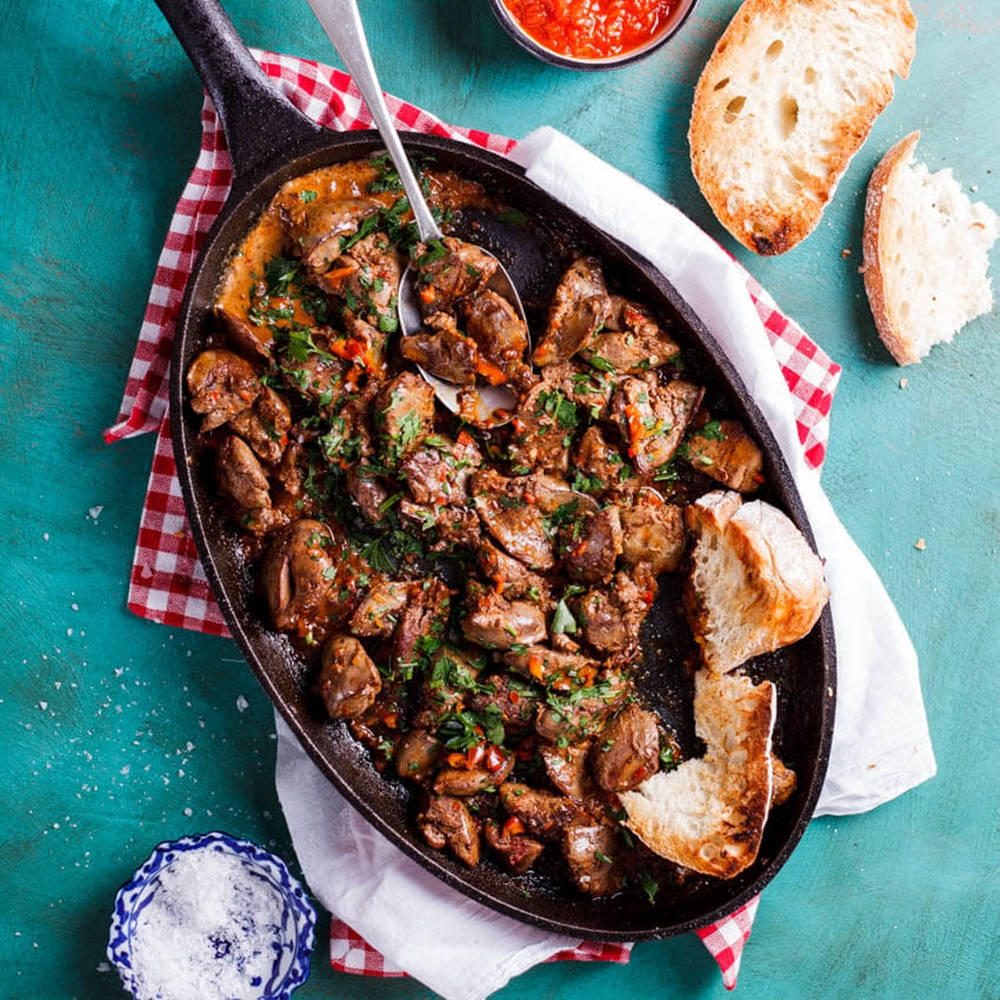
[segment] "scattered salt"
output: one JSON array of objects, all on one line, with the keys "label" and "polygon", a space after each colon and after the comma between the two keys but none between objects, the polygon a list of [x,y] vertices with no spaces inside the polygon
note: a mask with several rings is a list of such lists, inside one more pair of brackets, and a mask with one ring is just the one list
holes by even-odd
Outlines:
[{"label": "scattered salt", "polygon": [[88,516],[92,519],[96,521],[100,515],[104,508],[103,505],[98,505],[91,507],[88,511]]},{"label": "scattered salt", "polygon": [[241,693],[236,700],[236,706],[239,712],[242,713],[249,707],[249,703],[245,697]]},{"label": "scattered salt", "polygon": [[270,882],[254,874],[235,856],[214,851],[201,851],[181,854],[159,874],[159,885],[137,917],[131,937],[131,957],[134,993],[138,1000],[255,1000],[263,995],[286,954],[280,944],[284,908],[277,890]]}]

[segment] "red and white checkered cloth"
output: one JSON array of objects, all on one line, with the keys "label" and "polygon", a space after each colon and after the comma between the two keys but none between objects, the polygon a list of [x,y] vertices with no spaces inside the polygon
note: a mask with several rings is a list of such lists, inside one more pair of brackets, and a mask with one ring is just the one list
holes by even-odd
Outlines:
[{"label": "red and white checkered cloth", "polygon": [[[202,109],[202,141],[198,159],[175,210],[157,266],[118,418],[103,434],[109,443],[152,431],[157,434],[151,474],[142,514],[128,593],[128,608],[142,617],[172,626],[220,635],[229,635],[201,565],[187,523],[171,445],[168,412],[168,373],[174,326],[187,280],[205,236],[225,202],[233,175],[224,135],[208,98]],[[841,371],[797,325],[782,314],[764,290],[748,277],[747,289],[760,314],[794,400],[798,431],[808,463],[817,470],[824,460],[832,398]],[[325,127],[342,130],[371,127],[371,120],[349,75],[315,62],[267,52],[254,52],[266,73],[300,110]],[[720,966],[725,987],[735,987],[741,957],[759,902],[758,896],[727,918],[696,932]],[[335,917],[331,923],[331,964],[335,969],[372,976],[392,977],[405,975]],[[419,108],[387,95],[388,106],[400,128],[465,139],[499,154],[510,153],[516,141],[480,131],[449,126]],[[576,948],[556,954],[552,960],[628,962],[632,945],[584,942]]]}]

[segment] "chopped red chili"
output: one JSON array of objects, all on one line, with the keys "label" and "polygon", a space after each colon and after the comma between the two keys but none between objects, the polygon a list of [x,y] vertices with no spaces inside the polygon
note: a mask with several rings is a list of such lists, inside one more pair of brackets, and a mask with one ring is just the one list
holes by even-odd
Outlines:
[{"label": "chopped red chili", "polygon": [[640,48],[668,24],[677,6],[676,0],[504,0],[504,4],[524,31],[545,48],[560,54],[583,59],[617,56]]}]

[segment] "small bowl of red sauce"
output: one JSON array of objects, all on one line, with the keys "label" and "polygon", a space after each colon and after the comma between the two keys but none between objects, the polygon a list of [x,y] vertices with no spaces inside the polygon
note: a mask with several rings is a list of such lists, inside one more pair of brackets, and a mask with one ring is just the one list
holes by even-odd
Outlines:
[{"label": "small bowl of red sauce", "polygon": [[698,0],[490,0],[493,11],[502,26],[515,41],[534,56],[552,65],[585,70],[599,70],[620,67],[648,56],[677,32],[690,14]]}]

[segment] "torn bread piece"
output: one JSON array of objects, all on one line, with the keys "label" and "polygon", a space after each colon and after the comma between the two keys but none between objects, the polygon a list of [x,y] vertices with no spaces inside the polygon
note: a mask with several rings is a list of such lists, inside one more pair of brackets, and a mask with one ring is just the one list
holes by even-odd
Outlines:
[{"label": "torn bread piece", "polygon": [[965,324],[991,310],[994,301],[988,274],[990,250],[1000,234],[1000,218],[989,206],[968,199],[949,168],[931,174],[924,164],[912,162],[920,133],[913,132],[890,149],[873,172],[867,194],[863,240],[865,287],[881,339],[899,365],[919,363],[936,343],[949,342]]},{"label": "torn bread piece", "polygon": [[781,254],[795,246],[815,228],[851,158],[865,141],[875,121],[894,96],[894,74],[906,79],[915,49],[916,20],[906,0],[745,0],[715,47],[696,87],[689,132],[692,167],[699,186],[720,222],[745,247],[761,255]]},{"label": "torn bread piece", "polygon": [[695,534],[691,571],[684,595],[685,610],[695,639],[700,648],[704,665],[713,672],[726,672],[754,657],[800,640],[814,627],[829,597],[821,562],[794,524],[782,511],[762,501],[743,503],[738,493],[714,490],[685,509],[687,528]]},{"label": "torn bread piece", "polygon": [[671,772],[659,772],[642,783],[636,790],[619,793],[627,817],[626,824],[654,853],[699,873],[725,879],[733,878],[756,860],[771,804],[773,779],[771,741],[776,715],[776,689],[769,680],[757,685],[742,674],[713,674],[701,669],[695,675],[694,717],[697,735],[707,744],[705,757],[685,761]]}]

